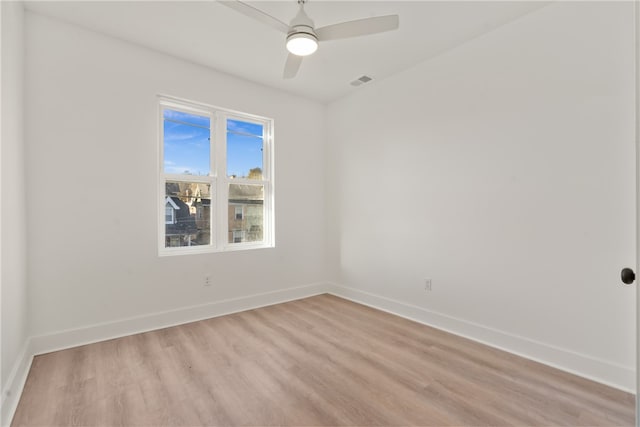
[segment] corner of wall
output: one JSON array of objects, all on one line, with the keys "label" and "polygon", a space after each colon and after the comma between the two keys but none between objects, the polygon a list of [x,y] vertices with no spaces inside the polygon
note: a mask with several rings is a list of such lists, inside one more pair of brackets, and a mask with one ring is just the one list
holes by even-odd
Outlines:
[{"label": "corner of wall", "polygon": [[1,295],[0,322],[2,326],[0,334],[0,388],[2,392],[0,399],[0,422],[4,425],[9,424],[31,361],[28,334],[26,246],[26,221],[24,217],[26,197],[21,185],[25,180],[24,155],[24,75],[25,68],[24,41],[25,37],[24,16],[24,4],[21,0],[11,2],[0,2],[0,40],[2,40],[0,52],[1,99],[0,112],[0,160],[0,233],[1,237],[0,252],[0,291]]},{"label": "corner of wall", "polygon": [[27,339],[6,381],[5,385],[2,389],[2,399],[0,403],[0,426],[10,426],[14,414],[24,387],[33,359],[33,353],[30,339]]}]

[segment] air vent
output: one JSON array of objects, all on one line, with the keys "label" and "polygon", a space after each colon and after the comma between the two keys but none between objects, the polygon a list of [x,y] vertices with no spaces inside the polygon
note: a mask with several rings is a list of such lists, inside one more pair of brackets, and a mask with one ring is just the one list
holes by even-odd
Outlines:
[{"label": "air vent", "polygon": [[373,80],[374,79],[368,76],[364,75],[355,80],[350,83],[353,86],[359,86],[365,83],[367,83]]}]

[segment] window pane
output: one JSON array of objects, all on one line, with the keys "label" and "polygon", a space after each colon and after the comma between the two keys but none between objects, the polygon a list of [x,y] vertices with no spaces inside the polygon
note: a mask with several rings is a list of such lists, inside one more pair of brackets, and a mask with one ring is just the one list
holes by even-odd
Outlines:
[{"label": "window pane", "polygon": [[166,109],[163,114],[164,144],[164,172],[171,174],[200,175],[210,175],[210,117],[202,116]]},{"label": "window pane", "polygon": [[165,247],[172,247],[210,245],[211,241],[210,215],[211,211],[211,185],[207,183],[202,183],[167,181],[165,185]]},{"label": "window pane", "polygon": [[229,191],[228,222],[229,220],[228,243],[255,242],[263,241],[264,215],[264,186],[260,185],[252,185],[230,184]]},{"label": "window pane", "polygon": [[263,180],[263,125],[259,124],[228,119],[227,122],[227,176],[231,178],[242,178]]}]

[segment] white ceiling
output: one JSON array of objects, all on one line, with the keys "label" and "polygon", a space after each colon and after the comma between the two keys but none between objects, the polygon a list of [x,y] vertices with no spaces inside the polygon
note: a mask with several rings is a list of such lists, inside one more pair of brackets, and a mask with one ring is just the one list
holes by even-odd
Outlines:
[{"label": "white ceiling", "polygon": [[[396,13],[400,16],[400,30],[357,38],[322,43],[315,54],[305,59],[296,79],[282,80],[283,66],[287,55],[283,34],[214,1],[59,1],[27,2],[27,9],[128,41],[233,75],[323,102],[329,102],[356,90],[349,82],[365,74],[378,80],[397,73],[539,8],[548,3],[537,1],[460,2],[456,1],[335,1],[309,0],[305,9],[318,27],[339,22]],[[287,23],[298,12],[296,0],[282,1],[250,1],[252,5]]]}]

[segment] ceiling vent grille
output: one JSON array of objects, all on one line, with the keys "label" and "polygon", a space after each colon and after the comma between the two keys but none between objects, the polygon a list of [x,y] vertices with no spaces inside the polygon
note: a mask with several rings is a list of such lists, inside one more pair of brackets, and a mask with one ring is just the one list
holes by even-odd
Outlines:
[{"label": "ceiling vent grille", "polygon": [[355,80],[350,83],[353,86],[359,86],[363,84],[367,83],[373,80],[374,79],[370,77],[365,75],[362,75],[362,76]]}]

